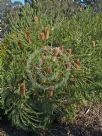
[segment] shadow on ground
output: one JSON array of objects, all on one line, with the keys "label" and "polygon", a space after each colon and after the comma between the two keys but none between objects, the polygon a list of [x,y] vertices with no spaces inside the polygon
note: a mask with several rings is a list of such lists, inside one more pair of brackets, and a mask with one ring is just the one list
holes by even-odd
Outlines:
[{"label": "shadow on ground", "polygon": [[[100,130],[94,130],[94,128],[90,128],[88,127],[84,128],[83,126],[73,125],[75,124],[71,124],[67,125],[54,125],[56,126],[52,128],[49,133],[46,134],[46,135],[42,133],[41,136],[102,136],[102,131]],[[0,123],[0,136],[36,136],[31,132],[26,131],[19,129],[14,128],[16,127],[12,127],[10,123],[9,123],[5,120],[1,120]]]},{"label": "shadow on ground", "polygon": [[51,136],[102,136],[102,131],[100,130],[94,130],[94,128],[86,128],[88,127],[84,128],[83,126],[74,125],[70,124],[66,126],[63,126],[65,125],[59,126],[59,125],[55,127],[55,128],[50,131],[52,132],[48,135]]}]

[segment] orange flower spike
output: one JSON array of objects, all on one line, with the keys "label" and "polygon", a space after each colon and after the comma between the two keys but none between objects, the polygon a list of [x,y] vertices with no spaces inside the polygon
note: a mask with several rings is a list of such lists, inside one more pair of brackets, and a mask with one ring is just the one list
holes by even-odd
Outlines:
[{"label": "orange flower spike", "polygon": [[83,11],[83,7],[81,5],[79,9],[81,13]]},{"label": "orange flower spike", "polygon": [[45,64],[45,58],[43,56],[41,59],[41,63],[40,61],[41,65],[43,65]]},{"label": "orange flower spike", "polygon": [[57,59],[57,57],[55,56],[53,56],[52,60],[55,62]]},{"label": "orange flower spike", "polygon": [[60,49],[60,55],[62,55],[64,51],[64,47],[62,46],[58,49]]},{"label": "orange flower spike", "polygon": [[61,46],[60,49],[63,53],[64,51],[64,46]]},{"label": "orange flower spike", "polygon": [[30,34],[27,30],[26,34],[27,42],[30,43],[31,43],[31,39]]},{"label": "orange flower spike", "polygon": [[94,41],[92,41],[92,47],[95,48],[96,46],[96,42]]},{"label": "orange flower spike", "polygon": [[31,37],[27,38],[27,42],[31,44],[31,39],[29,38]]},{"label": "orange flower spike", "polygon": [[49,28],[47,27],[45,27],[44,32],[46,41],[47,40],[48,40],[50,32],[49,33]]},{"label": "orange flower spike", "polygon": [[28,37],[30,37],[30,34],[28,30],[26,33],[27,38]]},{"label": "orange flower spike", "polygon": [[20,93],[19,91],[20,95],[21,96],[25,96],[26,88],[25,83],[21,83],[20,86]]},{"label": "orange flower spike", "polygon": [[72,64],[70,62],[65,64],[66,69],[70,69],[69,70],[72,68]]},{"label": "orange flower spike", "polygon": [[53,53],[54,56],[58,57],[60,52],[60,48],[59,47],[55,47],[57,48],[54,48]]},{"label": "orange flower spike", "polygon": [[44,41],[46,40],[44,32],[41,32],[40,34],[40,38],[43,42]]},{"label": "orange flower spike", "polygon": [[47,73],[50,74],[52,73],[52,68],[50,67],[47,68]]},{"label": "orange flower spike", "polygon": [[76,63],[79,67],[80,65],[80,60],[78,59],[77,58]]},{"label": "orange flower spike", "polygon": [[76,63],[77,68],[80,68],[81,64],[80,65],[80,60],[78,58],[75,63]]},{"label": "orange flower spike", "polygon": [[44,51],[48,52],[49,51],[49,47],[48,46],[44,46],[43,49]]},{"label": "orange flower spike", "polygon": [[68,49],[68,51],[67,49],[68,55],[72,55],[72,49]]},{"label": "orange flower spike", "polygon": [[48,89],[48,97],[50,97],[50,98],[54,96],[54,92],[55,88],[54,86],[50,86]]},{"label": "orange flower spike", "polygon": [[20,40],[19,39],[18,44],[19,48],[22,49],[22,44]]},{"label": "orange flower spike", "polygon": [[34,18],[35,24],[38,24],[39,23],[39,19],[36,15]]}]

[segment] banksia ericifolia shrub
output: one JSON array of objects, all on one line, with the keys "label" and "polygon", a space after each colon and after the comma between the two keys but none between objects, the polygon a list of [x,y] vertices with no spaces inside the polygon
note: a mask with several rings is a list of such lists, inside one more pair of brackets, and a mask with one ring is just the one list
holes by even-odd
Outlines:
[{"label": "banksia ericifolia shrub", "polygon": [[5,53],[2,58],[2,67],[3,71],[2,78],[2,91],[1,96],[4,102],[3,106],[6,114],[15,126],[21,127],[25,129],[31,129],[36,130],[45,128],[49,126],[53,121],[57,117],[60,121],[65,122],[75,117],[76,110],[86,101],[92,101],[101,100],[102,92],[102,68],[101,70],[102,62],[102,41],[101,37],[102,29],[102,14],[98,13],[93,14],[92,11],[84,11],[74,16],[70,19],[65,19],[62,21],[52,24],[48,17],[44,16],[34,16],[31,7],[25,7],[22,12],[22,17],[17,14],[17,18],[15,22],[10,19],[10,34],[8,34],[2,46],[1,51]]}]

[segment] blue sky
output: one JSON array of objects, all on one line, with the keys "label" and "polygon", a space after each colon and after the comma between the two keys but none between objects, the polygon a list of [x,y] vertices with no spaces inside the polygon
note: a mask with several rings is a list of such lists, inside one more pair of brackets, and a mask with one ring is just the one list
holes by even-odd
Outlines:
[{"label": "blue sky", "polygon": [[25,4],[25,0],[11,0],[11,3],[19,2],[23,4],[24,5]]}]

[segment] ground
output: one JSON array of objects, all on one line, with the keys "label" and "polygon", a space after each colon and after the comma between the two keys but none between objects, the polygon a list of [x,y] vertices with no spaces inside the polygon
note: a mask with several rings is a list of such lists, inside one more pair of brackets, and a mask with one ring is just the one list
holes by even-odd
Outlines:
[{"label": "ground", "polygon": [[[49,133],[47,133],[46,136],[102,136],[102,104],[91,104],[93,105],[86,106],[81,109],[80,110],[74,122],[71,124],[66,125],[62,124],[57,124],[52,128],[51,129]],[[4,119],[0,121],[0,136],[35,136],[32,133],[17,129],[16,129],[13,127],[10,126],[12,125],[5,120],[7,119]],[[44,133],[41,133],[41,136],[45,136],[45,135]]]}]

